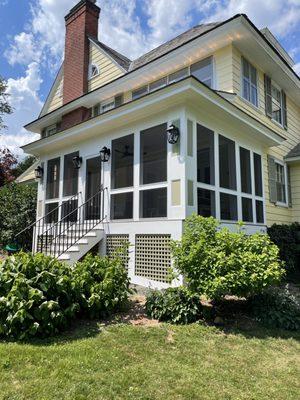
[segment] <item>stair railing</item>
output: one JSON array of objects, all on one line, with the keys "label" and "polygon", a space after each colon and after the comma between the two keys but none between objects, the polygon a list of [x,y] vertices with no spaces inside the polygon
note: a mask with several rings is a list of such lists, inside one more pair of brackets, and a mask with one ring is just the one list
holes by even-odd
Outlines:
[{"label": "stair railing", "polygon": [[48,228],[49,230],[49,225],[54,224],[57,222],[59,216],[62,212],[62,210],[69,212],[68,210],[72,208],[72,203],[77,200],[77,202],[81,193],[82,192],[78,192],[78,193],[74,195],[70,198],[59,205],[39,219],[26,227],[26,228],[16,234],[14,238],[14,242],[18,245],[19,238],[26,232],[31,232],[32,242],[32,249],[34,253],[37,249],[38,245],[37,238],[38,236],[43,234]]},{"label": "stair railing", "polygon": [[64,253],[81,239],[89,232],[105,219],[104,212],[104,192],[108,189],[101,187],[99,191],[78,207],[62,217],[58,222],[45,231],[39,239],[40,244],[39,251],[51,256],[58,257]]}]

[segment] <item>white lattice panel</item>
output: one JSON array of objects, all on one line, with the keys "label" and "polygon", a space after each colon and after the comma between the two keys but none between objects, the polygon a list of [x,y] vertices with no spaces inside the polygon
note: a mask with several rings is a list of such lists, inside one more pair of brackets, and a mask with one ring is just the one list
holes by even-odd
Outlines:
[{"label": "white lattice panel", "polygon": [[169,283],[169,274],[171,266],[171,261],[170,242],[171,236],[166,234],[152,234],[154,235],[147,234],[145,235],[136,235],[135,244],[135,275],[147,278],[156,281]]},{"label": "white lattice panel", "polygon": [[118,253],[121,249],[122,251],[121,256],[120,256],[124,262],[126,268],[128,271],[129,251],[128,246],[127,248],[124,254],[123,255],[123,250],[129,243],[129,235],[124,234],[116,235],[111,234],[113,235],[111,235],[107,235],[106,240],[106,253],[108,257],[112,257],[116,254],[119,255]]}]

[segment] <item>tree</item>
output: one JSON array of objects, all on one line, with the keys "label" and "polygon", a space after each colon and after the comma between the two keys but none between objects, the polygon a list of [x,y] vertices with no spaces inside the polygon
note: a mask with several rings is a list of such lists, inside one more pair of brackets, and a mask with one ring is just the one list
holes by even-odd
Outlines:
[{"label": "tree", "polygon": [[21,236],[16,239],[16,235],[35,221],[36,217],[37,189],[35,185],[29,185],[12,183],[1,188],[0,189],[0,245],[4,246],[16,242],[26,250],[31,250],[32,236],[33,234],[32,229],[24,232]]},{"label": "tree", "polygon": [[2,148],[4,149],[0,149],[0,188],[5,185],[11,182],[15,179],[14,170],[15,165],[16,167],[17,161],[16,157],[12,154],[10,150],[6,148]]},{"label": "tree", "polygon": [[23,161],[19,162],[15,168],[14,167],[13,174],[15,178],[17,178],[22,174],[30,167],[33,165],[36,160],[37,159],[33,156],[27,156]]},{"label": "tree", "polygon": [[3,128],[5,128],[5,126],[3,122],[3,115],[7,114],[11,114],[13,110],[8,101],[9,94],[7,92],[7,84],[5,80],[0,76],[0,130]]}]

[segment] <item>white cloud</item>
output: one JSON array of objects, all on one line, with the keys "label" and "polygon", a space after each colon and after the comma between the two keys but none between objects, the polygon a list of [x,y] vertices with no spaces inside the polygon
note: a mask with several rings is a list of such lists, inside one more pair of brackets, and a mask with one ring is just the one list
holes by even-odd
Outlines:
[{"label": "white cloud", "polygon": [[16,63],[21,64],[27,65],[33,61],[39,61],[41,55],[41,51],[35,42],[34,36],[30,33],[23,32],[15,36],[14,42],[9,49],[5,52],[5,56],[8,60],[11,65],[15,65]]},{"label": "white cloud", "polygon": [[295,72],[299,75],[297,76],[300,76],[300,61],[298,64],[297,62],[294,66],[294,68]]},{"label": "white cloud", "polygon": [[300,0],[288,0],[284,1],[278,0],[227,0],[223,3],[219,1],[212,15],[209,11],[206,19],[213,20],[223,20],[229,18],[234,15],[240,13],[244,13],[260,28],[267,26],[276,35],[283,37],[287,35],[299,26],[300,20]]},{"label": "white cloud", "polygon": [[4,122],[8,127],[8,129],[1,132],[0,141],[0,146],[5,146],[18,155],[22,155],[22,151],[19,147],[34,140],[38,139],[39,135],[33,134],[26,131],[23,127],[25,124],[37,117],[38,112],[41,108],[42,104],[37,94],[39,90],[42,81],[40,77],[40,72],[38,63],[34,62],[28,66],[25,76],[18,79],[8,79],[7,84],[7,91],[10,95],[9,101],[14,110],[13,114],[4,117]]}]

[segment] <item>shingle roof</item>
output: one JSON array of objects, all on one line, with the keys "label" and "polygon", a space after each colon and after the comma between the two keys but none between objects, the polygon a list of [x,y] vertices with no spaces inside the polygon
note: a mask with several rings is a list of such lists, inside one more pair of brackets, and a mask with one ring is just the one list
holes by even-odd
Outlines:
[{"label": "shingle roof", "polygon": [[129,70],[130,71],[134,70],[167,53],[177,48],[200,35],[216,27],[220,23],[210,23],[198,25],[192,28],[176,37],[154,49],[138,58],[131,63]]},{"label": "shingle roof", "polygon": [[105,44],[91,37],[90,38],[91,40],[100,47],[108,54],[123,68],[127,71],[128,71],[131,61],[130,59],[129,59],[125,56],[115,50],[111,48]]},{"label": "shingle roof", "polygon": [[181,34],[165,43],[150,51],[133,61],[128,58],[105,44],[91,37],[90,39],[105,51],[123,68],[127,71],[132,71],[136,69],[177,48],[191,40],[212,29],[221,23],[209,23],[205,24],[198,25]]},{"label": "shingle roof", "polygon": [[298,143],[284,158],[286,159],[291,158],[300,157],[300,143]]}]

